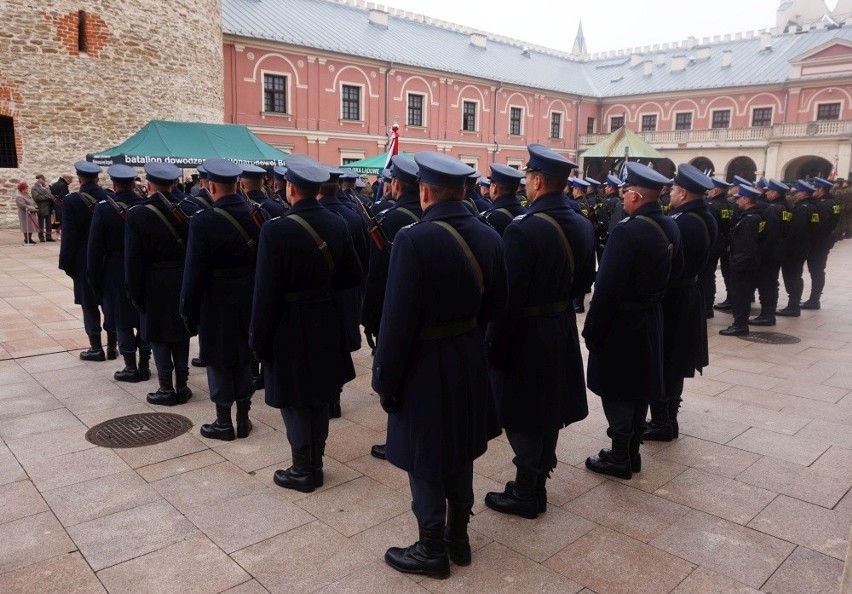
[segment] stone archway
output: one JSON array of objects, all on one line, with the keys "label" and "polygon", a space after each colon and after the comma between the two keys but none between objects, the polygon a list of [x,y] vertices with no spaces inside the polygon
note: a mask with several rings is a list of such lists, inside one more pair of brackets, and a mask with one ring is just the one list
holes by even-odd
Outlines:
[{"label": "stone archway", "polygon": [[833,168],[831,162],[821,157],[810,155],[805,155],[792,160],[784,167],[784,179],[789,180],[805,179],[812,177],[820,177],[827,178]]},{"label": "stone archway", "polygon": [[709,172],[708,175],[712,175],[715,171],[715,166],[711,160],[703,156],[699,156],[691,160],[690,164],[694,166],[703,172]]},{"label": "stone archway", "polygon": [[754,180],[757,169],[755,162],[749,157],[742,156],[734,159],[728,164],[726,175],[726,179],[729,183],[733,181],[734,176],[739,176],[747,180]]}]

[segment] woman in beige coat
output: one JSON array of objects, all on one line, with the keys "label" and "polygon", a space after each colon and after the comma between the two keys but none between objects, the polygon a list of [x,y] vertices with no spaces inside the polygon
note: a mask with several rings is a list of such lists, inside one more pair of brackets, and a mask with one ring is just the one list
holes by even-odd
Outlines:
[{"label": "woman in beige coat", "polygon": [[18,209],[20,229],[24,236],[24,246],[36,245],[32,238],[32,233],[38,229],[37,225],[33,223],[34,214],[37,212],[37,207],[29,192],[29,185],[24,180],[17,184],[16,201]]}]

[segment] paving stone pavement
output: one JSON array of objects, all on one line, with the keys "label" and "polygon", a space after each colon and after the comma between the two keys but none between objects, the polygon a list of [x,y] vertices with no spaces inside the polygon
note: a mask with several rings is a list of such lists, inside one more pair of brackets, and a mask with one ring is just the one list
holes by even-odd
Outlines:
[{"label": "paving stone pavement", "polygon": [[596,593],[839,592],[852,517],[852,240],[839,243],[831,254],[823,309],[780,320],[772,330],[802,339],[795,344],[771,345],[718,336],[731,317],[718,312],[709,322],[711,365],[702,376],[686,381],[680,440],[643,445],[643,472],[631,481],[604,478],[584,470],[583,459],[608,443],[599,398],[589,393],[590,417],[562,431],[558,450],[559,464],[549,485],[549,511],[533,521],[495,514],[481,504],[487,490],[500,489],[512,476],[511,451],[504,437],[495,439],[475,466],[476,516],[471,520],[472,566],[453,569],[450,580],[418,579],[396,573],[382,562],[385,548],[413,543],[417,533],[405,473],[369,456],[369,445],[384,441],[385,417],[369,387],[371,357],[366,347],[354,355],[358,376],[343,390],[343,419],[332,420],[323,488],[307,495],[275,487],[271,473],[289,465],[290,456],[278,411],[264,406],[260,392],[251,411],[255,428],[248,439],[227,443],[200,438],[197,426],[214,418],[203,370],[191,369],[192,401],[167,411],[184,415],[196,425],[187,434],[166,443],[137,449],[109,449],[91,445],[83,436],[89,427],[112,417],[154,410],[144,400],[155,383],[121,384],[112,380],[120,362],[80,362],[77,352],[87,346],[78,305],[74,305],[70,279],[56,268],[59,243],[23,247],[14,231],[0,231],[0,592],[299,593],[517,592]]}]

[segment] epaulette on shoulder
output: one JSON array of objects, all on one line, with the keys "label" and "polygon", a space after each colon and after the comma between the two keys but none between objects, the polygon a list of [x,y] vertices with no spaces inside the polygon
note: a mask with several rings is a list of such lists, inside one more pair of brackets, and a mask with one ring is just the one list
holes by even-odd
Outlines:
[{"label": "epaulette on shoulder", "polygon": [[101,200],[97,203],[98,205],[107,204],[107,201],[105,200]]},{"label": "epaulette on shoulder", "polygon": [[623,224],[633,219],[633,217],[631,216],[627,216],[620,220],[617,224]]},{"label": "epaulette on shoulder", "polygon": [[401,228],[402,229],[409,229],[414,227],[420,224],[423,221],[418,221],[411,223]]},{"label": "epaulette on shoulder", "polygon": [[676,213],[672,215],[671,214],[671,218],[675,220],[676,220],[684,213]]},{"label": "epaulette on shoulder", "polygon": [[529,216],[528,215],[527,213],[524,214],[518,215],[511,220],[516,221],[522,221]]},{"label": "epaulette on shoulder", "polygon": [[285,215],[279,215],[270,219],[266,222],[271,222],[279,220],[287,216]]}]

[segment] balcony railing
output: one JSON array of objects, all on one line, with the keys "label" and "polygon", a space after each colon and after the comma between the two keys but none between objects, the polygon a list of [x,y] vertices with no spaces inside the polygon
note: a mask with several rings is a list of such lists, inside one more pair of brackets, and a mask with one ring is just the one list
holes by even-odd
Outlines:
[{"label": "balcony railing", "polygon": [[[774,139],[819,137],[852,136],[852,120],[839,120],[784,124],[779,124],[769,127],[731,128],[640,132],[636,133],[644,140],[652,145],[736,141],[768,141]],[[579,141],[581,147],[591,146],[607,138],[610,134],[582,134]]]}]

